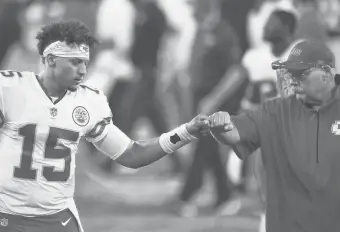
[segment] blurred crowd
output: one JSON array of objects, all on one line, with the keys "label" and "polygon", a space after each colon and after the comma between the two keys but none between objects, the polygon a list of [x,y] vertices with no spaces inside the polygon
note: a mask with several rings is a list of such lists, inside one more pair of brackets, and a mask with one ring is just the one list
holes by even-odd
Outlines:
[{"label": "blurred crowd", "polygon": [[[275,73],[270,69],[271,62],[278,59],[283,59],[291,46],[297,41],[304,38],[313,38],[327,42],[336,54],[338,50],[340,55],[340,22],[340,0],[7,0],[0,2],[0,69],[25,70],[39,73],[42,67],[36,48],[35,34],[43,24],[64,19],[79,19],[89,26],[100,41],[100,45],[93,49],[87,77],[87,84],[100,89],[106,93],[113,115],[113,122],[130,137],[138,136],[134,133],[134,125],[141,118],[148,119],[154,134],[159,135],[187,121],[198,113],[210,114],[220,110],[236,113],[256,106],[263,98],[276,95]],[[251,161],[239,161],[230,149],[219,146],[211,137],[205,137],[193,146],[191,150],[178,151],[182,153],[189,153],[190,159],[184,160],[182,155],[176,154],[169,156],[169,167],[167,175],[183,176],[183,186],[177,199],[182,203],[181,214],[188,216],[196,213],[195,208],[190,202],[202,185],[206,171],[210,171],[216,183],[216,201],[212,208],[216,210],[227,203],[237,193],[247,193],[252,174]],[[114,174],[122,170],[108,159],[102,162],[101,167],[103,171]]]}]

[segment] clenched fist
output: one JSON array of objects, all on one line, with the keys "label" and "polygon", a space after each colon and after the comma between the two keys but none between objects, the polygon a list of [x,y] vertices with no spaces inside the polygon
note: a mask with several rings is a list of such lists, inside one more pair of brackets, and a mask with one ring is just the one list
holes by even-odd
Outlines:
[{"label": "clenched fist", "polygon": [[209,134],[209,123],[208,116],[206,115],[199,114],[186,124],[186,128],[188,132],[192,135],[196,137],[200,137],[201,135],[205,135]]},{"label": "clenched fist", "polygon": [[229,113],[227,112],[219,111],[221,112],[217,112],[209,116],[209,122],[210,130],[217,132],[224,132],[231,131],[234,127],[234,126],[231,121]]}]

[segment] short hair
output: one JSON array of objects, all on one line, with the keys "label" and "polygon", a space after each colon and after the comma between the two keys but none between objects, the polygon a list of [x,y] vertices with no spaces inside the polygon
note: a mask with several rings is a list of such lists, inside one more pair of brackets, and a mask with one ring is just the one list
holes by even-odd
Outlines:
[{"label": "short hair", "polygon": [[50,24],[45,26],[41,28],[41,30],[37,33],[36,38],[38,42],[37,46],[39,54],[42,55],[45,48],[52,43],[58,41],[62,41],[68,43],[66,44],[71,44],[75,43],[79,45],[84,43],[91,47],[98,42],[96,38],[92,35],[89,29],[86,25],[79,21],[75,20],[68,21],[63,21]]},{"label": "short hair", "polygon": [[289,32],[293,34],[295,32],[297,25],[297,18],[295,14],[291,12],[283,10],[275,10],[272,14],[280,19],[280,20],[284,25],[288,26],[289,30]]}]

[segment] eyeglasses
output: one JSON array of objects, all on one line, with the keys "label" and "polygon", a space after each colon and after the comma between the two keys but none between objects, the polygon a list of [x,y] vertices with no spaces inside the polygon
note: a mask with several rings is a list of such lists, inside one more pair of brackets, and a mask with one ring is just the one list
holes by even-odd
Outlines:
[{"label": "eyeglasses", "polygon": [[305,80],[308,75],[311,71],[311,69],[316,68],[325,70],[329,71],[331,69],[329,65],[325,65],[317,63],[317,64],[302,62],[290,62],[288,61],[284,62],[280,61],[276,61],[272,63],[272,69],[277,71],[277,74],[281,76],[282,76],[283,72],[287,78],[287,74],[289,74],[290,78],[292,78],[298,81],[302,81]]},{"label": "eyeglasses", "polygon": [[320,69],[331,68],[329,67],[331,66],[317,63],[309,63],[301,61],[299,62],[293,62],[285,61],[283,62],[279,60],[278,61],[274,61],[271,66],[272,66],[272,69],[275,70],[284,68],[289,70],[300,71],[300,72],[303,71],[313,68],[322,68]]}]

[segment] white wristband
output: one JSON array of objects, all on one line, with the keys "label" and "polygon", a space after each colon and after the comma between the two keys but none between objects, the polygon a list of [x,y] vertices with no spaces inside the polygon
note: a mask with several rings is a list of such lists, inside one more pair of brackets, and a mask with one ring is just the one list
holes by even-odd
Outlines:
[{"label": "white wristband", "polygon": [[159,138],[159,143],[161,147],[164,151],[165,152],[169,154],[184,146],[194,140],[197,140],[197,138],[189,133],[186,128],[186,124],[182,124],[182,125],[169,132],[165,133],[162,134]]}]

